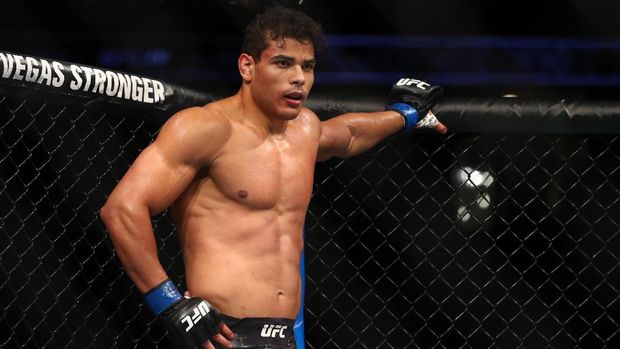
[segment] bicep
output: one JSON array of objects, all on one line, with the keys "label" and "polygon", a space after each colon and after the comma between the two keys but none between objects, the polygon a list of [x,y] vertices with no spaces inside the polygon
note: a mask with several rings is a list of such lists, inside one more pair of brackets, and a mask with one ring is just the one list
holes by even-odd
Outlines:
[{"label": "bicep", "polygon": [[161,145],[155,142],[141,153],[120,181],[112,194],[119,200],[147,207],[151,215],[159,213],[168,208],[191,182],[195,176],[198,169],[194,166],[171,159],[165,150],[161,149]]},{"label": "bicep", "polygon": [[169,207],[190,184],[202,167],[208,166],[222,146],[227,141],[230,129],[226,123],[210,115],[203,113],[201,109],[194,108],[179,113],[171,118],[162,128],[156,140],[140,154],[112,193],[119,200],[128,200],[132,204],[148,208],[150,214],[156,214]]},{"label": "bicep", "polygon": [[328,120],[321,122],[321,133],[319,141],[319,147],[317,160],[320,161],[326,160],[334,156],[342,156],[347,153],[352,141],[353,135],[351,128],[340,118],[333,118]]}]

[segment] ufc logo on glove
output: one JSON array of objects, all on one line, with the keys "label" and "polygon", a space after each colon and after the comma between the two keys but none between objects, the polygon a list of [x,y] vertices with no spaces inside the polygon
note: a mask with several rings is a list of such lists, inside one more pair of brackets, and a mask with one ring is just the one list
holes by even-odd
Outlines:
[{"label": "ufc logo on glove", "polygon": [[395,84],[398,86],[410,86],[415,84],[418,88],[425,90],[431,85],[423,81],[417,79],[407,78],[402,78]]},{"label": "ufc logo on glove", "polygon": [[209,313],[209,309],[206,303],[205,302],[201,302],[198,306],[193,309],[193,314],[190,318],[190,315],[185,316],[181,321],[181,323],[187,323],[187,326],[185,330],[187,332],[201,319],[208,313]]}]

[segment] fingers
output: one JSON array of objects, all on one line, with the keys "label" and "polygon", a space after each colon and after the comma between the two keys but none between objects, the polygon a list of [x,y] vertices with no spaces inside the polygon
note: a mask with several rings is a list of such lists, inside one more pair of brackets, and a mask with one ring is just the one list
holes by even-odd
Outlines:
[{"label": "fingers", "polygon": [[213,336],[211,340],[216,342],[222,346],[226,347],[227,348],[233,348],[232,343],[221,334],[217,334]]},{"label": "fingers", "polygon": [[442,123],[438,120],[432,111],[428,111],[428,112],[425,117],[416,124],[416,128],[431,128],[444,135],[447,131],[447,127]]},{"label": "fingers", "polygon": [[215,349],[215,348],[212,342],[217,342],[221,346],[228,348],[234,347],[230,341],[234,338],[234,333],[226,324],[222,323],[220,327],[220,332],[211,337],[211,340],[204,343],[202,348]]},{"label": "fingers", "polygon": [[443,134],[447,133],[447,128],[443,123],[439,122],[434,126],[435,130],[441,134]]},{"label": "fingers", "polygon": [[222,323],[220,327],[220,331],[226,338],[230,340],[234,339],[234,334],[232,330],[224,323]]},{"label": "fingers", "polygon": [[447,131],[447,127],[442,123],[438,120],[433,112],[429,110],[429,111],[426,117],[431,119],[431,122],[428,124],[431,126],[438,132],[441,134],[445,134]]}]

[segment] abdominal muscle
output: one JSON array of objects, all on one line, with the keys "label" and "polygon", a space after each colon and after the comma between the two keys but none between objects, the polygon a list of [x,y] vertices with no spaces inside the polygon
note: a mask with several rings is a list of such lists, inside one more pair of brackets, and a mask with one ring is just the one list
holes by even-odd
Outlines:
[{"label": "abdominal muscle", "polygon": [[234,202],[221,203],[226,207],[206,210],[196,206],[183,210],[173,209],[173,214],[179,230],[183,252],[188,289],[192,296],[204,297],[222,313],[236,318],[261,317],[295,318],[299,309],[301,290],[301,283],[299,265],[303,245],[302,228],[305,211],[281,213],[274,209],[266,210],[250,210]]},{"label": "abdominal muscle", "polygon": [[192,295],[202,297],[211,303],[222,313],[236,318],[259,317],[295,318],[299,310],[301,290],[300,259],[303,246],[302,230],[312,191],[313,176],[319,138],[290,123],[283,139],[257,138],[252,132],[238,131],[207,169],[200,172],[172,207],[173,217],[181,239],[188,289]]}]

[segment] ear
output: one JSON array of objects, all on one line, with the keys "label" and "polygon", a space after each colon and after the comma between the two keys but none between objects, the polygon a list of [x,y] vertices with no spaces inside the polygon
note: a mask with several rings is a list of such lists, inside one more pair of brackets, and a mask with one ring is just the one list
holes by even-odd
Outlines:
[{"label": "ear", "polygon": [[253,57],[243,52],[238,59],[238,68],[241,76],[244,82],[249,82],[252,80],[254,71],[254,61]]}]

